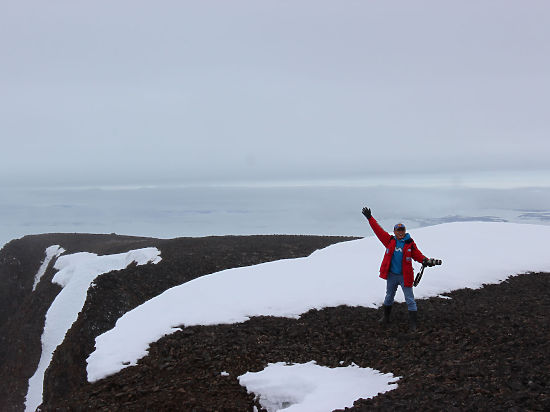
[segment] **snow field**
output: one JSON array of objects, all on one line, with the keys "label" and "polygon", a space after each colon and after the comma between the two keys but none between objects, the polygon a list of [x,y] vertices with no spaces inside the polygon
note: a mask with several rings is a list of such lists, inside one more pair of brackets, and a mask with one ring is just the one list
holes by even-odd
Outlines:
[{"label": "snow field", "polygon": [[[150,343],[185,326],[244,322],[254,315],[297,317],[309,310],[341,305],[375,307],[382,305],[385,293],[385,282],[378,278],[378,271],[385,247],[373,236],[363,239],[339,243],[317,251],[305,258],[290,259],[226,270],[198,278],[170,289],[130,311],[119,319],[114,328],[96,338],[96,349],[87,360],[88,381],[94,382],[134,364],[147,353]],[[443,259],[443,265],[426,269],[420,285],[413,290],[417,299],[439,296],[445,298],[444,294],[460,288],[479,288],[484,284],[501,282],[514,273],[550,271],[550,263],[543,240],[550,235],[550,226],[527,225],[503,223],[459,222],[415,229],[410,233],[425,256]],[[260,395],[263,403],[273,411],[285,407],[290,411],[317,410],[316,400],[327,394],[339,403],[331,407],[327,399],[320,410],[342,408],[359,398],[371,397],[397,386],[392,376],[385,376],[379,387],[371,378],[380,375],[377,371],[355,367],[329,369],[311,362],[301,365],[270,364],[264,371],[242,375],[239,380],[250,391]],[[88,288],[99,274],[124,268],[134,260],[139,264],[160,262],[160,252],[153,247],[116,255],[100,256],[83,252],[58,258],[54,266],[58,271],[52,281],[64,287],[48,311],[42,341],[42,356],[35,375],[30,379],[26,405],[29,411],[41,404],[43,376],[55,349],[61,342],[83,306]],[[339,392],[330,375],[337,376],[344,386],[351,388],[355,385],[355,373],[363,392],[346,394]],[[64,252],[58,246],[47,248],[44,271],[48,260]],[[35,286],[40,280],[42,267],[35,280]],[[398,292],[397,301],[403,301],[402,293]]]},{"label": "snow field", "polygon": [[238,377],[240,384],[246,387],[249,393],[260,394],[259,399],[261,406],[271,412],[282,410],[292,412],[329,411],[353,406],[353,402],[360,398],[370,398],[393,389],[397,388],[397,378],[390,374],[383,374],[371,368],[361,368],[356,365],[345,367],[331,368],[317,365],[314,361],[303,364],[296,364],[288,365],[283,362],[271,363],[263,370],[259,372],[248,372]]},{"label": "snow field", "polygon": [[[372,236],[363,239],[339,243],[317,251],[305,258],[282,260],[251,266],[226,270],[198,278],[170,289],[122,316],[117,322],[115,327],[96,338],[96,349],[87,360],[88,381],[93,382],[137,363],[139,359],[147,354],[149,344],[176,330],[181,326],[206,325],[243,322],[253,316],[266,315],[296,318],[309,310],[341,305],[375,307],[382,305],[385,293],[385,282],[378,278],[378,270],[385,249],[377,239]],[[411,234],[420,250],[427,256],[441,258],[444,265],[426,269],[420,285],[414,289],[416,299],[436,296],[461,288],[479,288],[485,283],[498,283],[512,274],[530,271],[550,271],[550,260],[547,256],[545,243],[538,240],[550,237],[550,227],[507,223],[461,222],[415,229]],[[396,301],[404,301],[399,291]]]}]

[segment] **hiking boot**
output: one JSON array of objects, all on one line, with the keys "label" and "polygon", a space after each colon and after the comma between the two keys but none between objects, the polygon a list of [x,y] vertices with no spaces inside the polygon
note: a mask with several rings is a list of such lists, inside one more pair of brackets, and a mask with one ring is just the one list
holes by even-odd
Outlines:
[{"label": "hiking boot", "polygon": [[409,330],[414,332],[415,331],[417,330],[417,311],[409,311]]},{"label": "hiking boot", "polygon": [[383,305],[384,310],[384,314],[382,318],[379,321],[384,327],[390,323],[390,315],[392,307],[393,306],[389,306]]}]

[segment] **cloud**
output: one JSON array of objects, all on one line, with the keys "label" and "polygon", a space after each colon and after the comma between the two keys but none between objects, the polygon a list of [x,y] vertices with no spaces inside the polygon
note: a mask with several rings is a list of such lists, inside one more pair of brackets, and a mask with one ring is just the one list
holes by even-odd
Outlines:
[{"label": "cloud", "polygon": [[161,5],[144,2],[97,2],[85,4],[60,1],[49,5],[10,3],[0,18],[0,49],[6,61],[0,69],[0,133],[4,138],[2,173],[5,179],[37,179],[48,171],[62,180],[203,179],[262,179],[354,176],[389,170],[396,172],[436,172],[466,170],[547,169],[548,135],[550,124],[546,111],[550,89],[549,66],[550,7],[543,2],[534,2],[528,8],[513,2],[486,2],[482,4],[445,4],[429,1],[418,3],[308,2],[166,2]]}]

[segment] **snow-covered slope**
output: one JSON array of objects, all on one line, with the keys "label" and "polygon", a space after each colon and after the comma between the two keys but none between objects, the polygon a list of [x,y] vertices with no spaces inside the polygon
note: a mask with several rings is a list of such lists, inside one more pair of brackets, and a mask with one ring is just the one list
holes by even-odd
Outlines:
[{"label": "snow-covered slope", "polygon": [[51,260],[59,256],[66,251],[58,245],[54,245],[46,248],[46,255],[36,275],[35,276],[35,280],[33,286],[33,292],[37,286],[45,272]]},{"label": "snow-covered slope", "polygon": [[[87,292],[94,279],[101,274],[116,270],[123,269],[133,262],[142,265],[149,263],[158,263],[161,259],[159,250],[155,248],[145,248],[119,254],[99,256],[93,253],[83,252],[59,257],[54,266],[58,271],[51,281],[63,287],[51,305],[47,313],[44,329],[41,340],[42,344],[42,351],[40,360],[35,373],[29,380],[29,385],[26,400],[26,410],[33,411],[41,404],[42,398],[44,374],[58,345],[62,343],[66,333],[76,319],[85,302]],[[48,248],[43,265],[47,265],[52,258],[64,252],[62,248],[56,245]],[[35,286],[39,281],[46,267],[41,267],[36,277]]]},{"label": "snow-covered slope", "polygon": [[[336,244],[316,252],[306,258],[279,261],[223,271],[199,278],[168,290],[122,316],[113,329],[97,337],[95,351],[88,357],[88,381],[95,381],[136,363],[142,357],[146,355],[149,344],[183,326],[242,322],[255,315],[267,315],[295,317],[311,309],[341,305],[377,307],[382,304],[386,283],[378,278],[378,269],[384,249],[375,237]],[[512,274],[530,271],[550,271],[550,260],[547,255],[544,239],[550,237],[550,227],[544,226],[501,223],[452,223],[418,229],[411,232],[419,248],[427,256],[443,259],[443,266],[427,269],[420,285],[414,290],[417,298],[435,296],[460,288],[479,288],[482,284],[500,282]]]}]

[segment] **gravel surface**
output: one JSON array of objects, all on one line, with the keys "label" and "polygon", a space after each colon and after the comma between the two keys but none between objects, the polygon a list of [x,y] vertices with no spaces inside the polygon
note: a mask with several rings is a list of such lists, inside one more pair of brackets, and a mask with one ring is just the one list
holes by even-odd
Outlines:
[{"label": "gravel surface", "polygon": [[[45,410],[252,411],[254,406],[261,409],[254,396],[239,385],[237,377],[248,371],[259,371],[272,362],[306,362],[314,360],[321,365],[335,367],[353,363],[400,376],[397,389],[370,399],[358,399],[350,410],[441,410],[454,411],[477,410],[542,411],[550,409],[550,273],[533,273],[514,276],[499,285],[488,285],[476,290],[464,289],[446,294],[452,299],[434,298],[418,301],[419,330],[414,333],[408,332],[406,305],[396,303],[392,313],[392,322],[386,329],[379,325],[382,310],[343,306],[310,311],[298,319],[257,317],[240,324],[187,327],[152,344],[149,355],[136,365],[91,385],[84,380],[85,355],[93,349],[93,338],[115,321],[119,315],[174,283],[224,268],[287,257],[307,255],[317,248],[346,239],[340,238],[262,236],[254,237],[205,238],[194,243],[190,240],[152,241],[162,249],[164,264],[129,268],[114,275],[104,275],[87,302],[80,317],[54,358],[55,363],[48,371]],[[70,383],[65,390],[58,390],[61,382]],[[124,276],[134,280],[130,287]],[[167,282],[158,277],[166,273]]]},{"label": "gravel surface", "polygon": [[[95,281],[96,287],[89,290],[85,305],[63,342],[56,350],[51,363],[45,375],[44,394],[45,406],[71,398],[73,393],[86,384],[85,359],[93,351],[95,337],[112,327],[120,316],[169,288],[203,275],[229,268],[256,264],[280,259],[301,257],[334,243],[354,239],[350,237],[290,235],[220,236],[197,238],[182,238],[166,240],[116,235],[70,234],[45,234],[25,237],[9,242],[0,252],[0,361],[0,411],[23,411],[28,381],[36,369],[41,351],[40,341],[46,312],[60,290],[60,286],[50,283],[55,271],[51,262],[36,290],[32,291],[34,277],[44,258],[45,249],[52,245],[60,245],[69,253],[84,251],[102,254],[122,253],[134,249],[153,246],[161,250],[162,260],[159,264],[139,266],[132,265],[126,269],[101,275]],[[76,409],[83,409],[86,405],[79,405]]]},{"label": "gravel surface", "polygon": [[[358,400],[350,410],[364,411],[379,410],[448,410],[452,411],[479,410],[542,411],[550,408],[550,318],[549,274],[516,275],[500,285],[490,285],[478,290],[461,290],[448,294],[452,299],[433,298],[420,301],[420,328],[415,334],[407,331],[406,305],[396,304],[393,322],[386,330],[377,323],[382,311],[365,308],[338,307],[309,312],[297,320],[268,317],[258,317],[241,324],[186,328],[155,343],[148,356],[136,366],[86,388],[66,406],[87,405],[96,410],[128,409],[169,410],[252,410],[254,397],[238,384],[237,377],[247,371],[259,371],[271,362],[305,362],[314,360],[321,365],[333,367],[354,363],[362,367],[371,367],[400,377],[398,389],[367,400]],[[229,372],[229,376],[220,376],[221,371]]]}]

